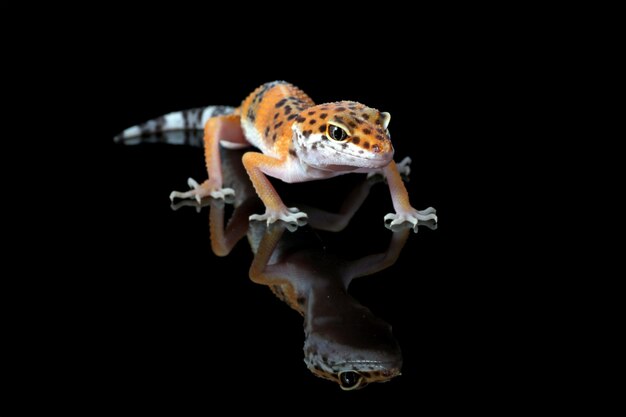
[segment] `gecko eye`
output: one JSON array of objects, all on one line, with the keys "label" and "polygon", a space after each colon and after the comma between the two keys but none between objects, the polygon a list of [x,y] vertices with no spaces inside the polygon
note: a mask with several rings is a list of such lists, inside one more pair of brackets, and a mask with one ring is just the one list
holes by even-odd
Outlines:
[{"label": "gecko eye", "polygon": [[336,141],[341,141],[345,140],[348,136],[347,132],[343,129],[337,126],[333,125],[329,125],[328,132],[330,138]]},{"label": "gecko eye", "polygon": [[342,390],[349,390],[357,388],[359,386],[362,379],[362,376],[356,372],[350,371],[345,372],[341,372],[339,375],[340,383]]}]

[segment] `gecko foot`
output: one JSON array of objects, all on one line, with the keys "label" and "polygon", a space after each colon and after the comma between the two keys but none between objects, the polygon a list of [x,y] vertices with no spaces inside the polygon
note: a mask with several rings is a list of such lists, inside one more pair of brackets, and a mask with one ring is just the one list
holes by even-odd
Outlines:
[{"label": "gecko foot", "polygon": [[211,196],[216,199],[224,199],[227,203],[234,198],[235,191],[230,188],[216,188],[211,186],[209,179],[200,185],[192,178],[188,178],[188,184],[191,190],[186,192],[173,191],[169,197],[172,202],[176,198],[185,199],[190,198],[194,198],[199,204],[203,198]]},{"label": "gecko foot", "polygon": [[[411,171],[410,165],[412,161],[410,157],[407,156],[401,161],[396,164],[399,173],[405,181],[407,181]],[[379,177],[383,177],[383,173],[382,170],[375,170],[367,174],[367,179]]]},{"label": "gecko foot", "polygon": [[[307,222],[308,217],[306,213],[300,211],[298,208],[293,207],[291,208],[285,208],[282,210],[278,211],[267,209],[264,215],[254,214],[249,217],[249,221],[266,221],[268,226],[269,225],[277,221],[284,221],[287,225],[304,226]],[[292,231],[290,227],[287,228]]]},{"label": "gecko foot", "polygon": [[385,224],[389,229],[402,223],[407,222],[413,225],[413,229],[416,233],[419,222],[431,221],[437,222],[436,210],[432,207],[419,211],[415,209],[406,212],[398,213],[389,213],[384,218]]},{"label": "gecko foot", "polygon": [[396,164],[399,174],[404,177],[408,177],[410,174],[411,170],[410,165],[412,161],[410,157],[406,156],[403,160]]}]

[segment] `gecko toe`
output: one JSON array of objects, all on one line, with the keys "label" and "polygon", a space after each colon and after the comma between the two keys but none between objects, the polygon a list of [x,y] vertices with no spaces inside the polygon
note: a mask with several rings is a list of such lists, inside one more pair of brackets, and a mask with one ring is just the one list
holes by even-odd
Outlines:
[{"label": "gecko toe", "polygon": [[436,224],[437,222],[436,210],[434,208],[430,207],[422,211],[414,210],[410,211],[398,213],[390,213],[384,216],[385,227],[393,229],[404,223],[412,225],[413,229],[417,232],[417,227],[425,222],[432,222]]},{"label": "gecko toe", "polygon": [[188,186],[192,189],[196,189],[200,187],[200,186],[197,181],[190,177],[187,181]]}]

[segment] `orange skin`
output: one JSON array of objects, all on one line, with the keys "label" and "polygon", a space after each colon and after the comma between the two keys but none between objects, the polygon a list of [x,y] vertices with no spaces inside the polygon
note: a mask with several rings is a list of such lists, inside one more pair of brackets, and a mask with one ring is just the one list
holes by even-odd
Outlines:
[{"label": "orange skin", "polygon": [[[266,207],[266,214],[249,216],[251,220],[261,220],[270,223],[280,220],[290,223],[301,224],[306,221],[307,215],[295,208],[287,208],[268,179],[267,175],[289,182],[300,182],[327,178],[348,173],[380,173],[387,179],[396,213],[385,216],[392,226],[408,221],[416,228],[418,221],[436,219],[435,210],[430,208],[420,212],[411,206],[407,192],[393,158],[393,149],[387,128],[391,116],[355,102],[345,101],[317,105],[303,92],[293,85],[283,82],[271,82],[258,88],[244,100],[240,107],[231,114],[210,118],[204,126],[205,157],[209,179],[200,185],[190,179],[189,183],[194,189],[187,192],[173,192],[170,197],[201,199],[208,196],[221,199],[235,192],[230,189],[223,189],[219,144],[231,148],[254,146],[262,152],[246,152],[243,157],[243,163],[257,193]],[[408,171],[408,167],[404,162],[401,168]]]}]

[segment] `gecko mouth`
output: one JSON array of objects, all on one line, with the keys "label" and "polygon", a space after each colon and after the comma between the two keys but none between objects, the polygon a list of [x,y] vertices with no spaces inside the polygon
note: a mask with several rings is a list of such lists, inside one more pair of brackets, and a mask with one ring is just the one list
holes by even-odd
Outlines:
[{"label": "gecko mouth", "polygon": [[331,164],[325,165],[328,169],[346,171],[355,170],[361,168],[383,168],[391,163],[393,156],[393,152],[386,153],[372,158],[360,156],[355,154],[336,150],[346,162],[342,164]]},{"label": "gecko mouth", "polygon": [[336,367],[345,369],[352,368],[358,371],[363,371],[366,367],[369,371],[376,372],[383,372],[391,374],[399,371],[401,366],[401,362],[397,361],[383,361],[361,360],[356,360],[352,361],[346,361],[341,363],[335,364]]}]

